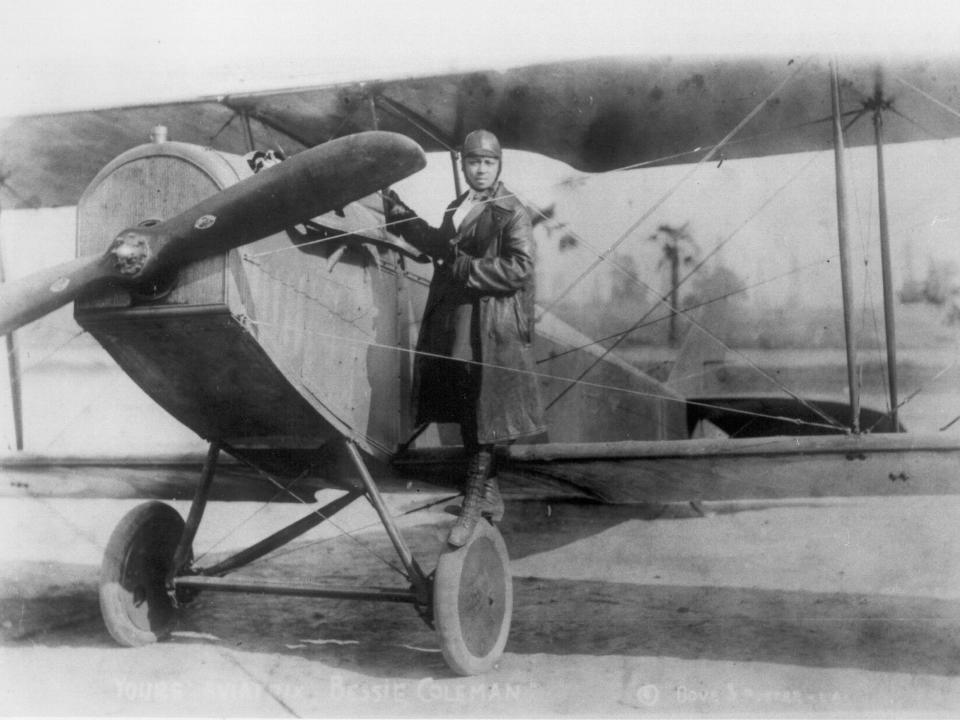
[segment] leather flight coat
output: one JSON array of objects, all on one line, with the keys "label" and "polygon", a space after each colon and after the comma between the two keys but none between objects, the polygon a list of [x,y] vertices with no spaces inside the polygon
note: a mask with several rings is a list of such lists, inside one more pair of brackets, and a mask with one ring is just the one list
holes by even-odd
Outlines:
[{"label": "leather flight coat", "polygon": [[456,208],[470,196],[466,192],[449,205],[438,230],[415,216],[398,227],[403,238],[433,259],[434,271],[418,337],[414,384],[418,424],[433,422],[460,422],[463,398],[452,396],[439,364],[451,361],[435,357],[449,354],[449,296],[473,298],[475,335],[479,341],[480,383],[476,406],[477,440],[482,444],[499,443],[544,432],[545,426],[532,349],[534,326],[534,252],[531,221],[527,209],[499,182],[489,191],[481,209],[470,211],[457,232],[453,219]]}]

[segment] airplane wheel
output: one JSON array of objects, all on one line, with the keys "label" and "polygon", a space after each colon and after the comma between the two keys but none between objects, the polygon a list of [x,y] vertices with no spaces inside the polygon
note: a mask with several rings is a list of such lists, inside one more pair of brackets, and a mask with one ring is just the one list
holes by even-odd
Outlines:
[{"label": "airplane wheel", "polygon": [[165,587],[166,576],[184,527],[184,521],[173,507],[157,501],[151,501],[138,506],[125,515],[111,535],[101,567],[99,595],[101,613],[110,634],[121,645],[133,647],[153,643],[168,636],[175,617],[176,609]]},{"label": "airplane wheel", "polygon": [[460,549],[449,548],[440,556],[434,580],[433,597],[435,622],[443,655],[449,666],[459,675],[474,675],[489,671],[501,657],[508,637],[513,607],[512,582],[506,545],[498,530],[484,519],[478,523],[470,540]]}]

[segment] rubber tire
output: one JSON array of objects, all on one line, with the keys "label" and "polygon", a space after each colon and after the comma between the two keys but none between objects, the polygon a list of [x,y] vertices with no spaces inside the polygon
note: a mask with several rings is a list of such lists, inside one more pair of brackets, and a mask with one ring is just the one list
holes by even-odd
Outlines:
[{"label": "rubber tire", "polygon": [[443,656],[453,672],[465,676],[481,674],[490,671],[501,657],[509,634],[513,607],[513,591],[509,560],[506,545],[499,531],[488,521],[481,519],[467,543],[461,548],[448,548],[439,558],[433,589],[434,619]]},{"label": "rubber tire", "polygon": [[99,594],[101,613],[110,635],[121,645],[133,647],[154,643],[169,636],[176,614],[176,609],[166,590],[165,584],[166,576],[184,528],[184,520],[174,508],[159,501],[151,501],[137,506],[124,516],[113,532],[107,546],[101,568]]}]

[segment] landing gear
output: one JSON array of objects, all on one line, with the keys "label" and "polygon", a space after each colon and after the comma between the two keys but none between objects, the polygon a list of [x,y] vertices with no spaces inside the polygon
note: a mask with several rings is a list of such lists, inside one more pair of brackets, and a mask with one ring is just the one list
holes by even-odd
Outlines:
[{"label": "landing gear", "polygon": [[508,637],[512,614],[512,583],[506,546],[498,530],[486,520],[480,520],[464,546],[455,549],[450,548],[440,556],[434,580],[433,597],[435,622],[442,653],[449,666],[459,675],[473,675],[489,672],[500,659]]},{"label": "landing gear", "polygon": [[[436,632],[444,657],[454,672],[465,676],[488,672],[500,660],[506,643],[512,615],[512,585],[507,550],[501,535],[487,518],[480,519],[462,547],[444,549],[434,574],[425,575],[408,547],[354,444],[348,442],[346,446],[360,476],[361,485],[255,544],[207,567],[193,565],[192,545],[206,504],[220,446],[212,444],[186,523],[173,507],[154,501],[137,506],[118,525],[109,541],[101,572],[100,597],[101,612],[110,635],[122,645],[136,646],[157,642],[170,634],[179,604],[201,591],[235,592],[340,599],[369,600],[410,604]],[[377,512],[400,560],[409,587],[341,587],[314,583],[284,582],[227,575],[282,546],[333,516],[360,497],[365,497]]]},{"label": "landing gear", "polygon": [[126,646],[139,646],[156,642],[168,636],[175,618],[176,607],[167,589],[166,579],[185,525],[184,521],[175,509],[160,502],[152,501],[137,506],[124,517],[111,535],[101,567],[99,594],[101,612],[110,635],[119,643]]}]

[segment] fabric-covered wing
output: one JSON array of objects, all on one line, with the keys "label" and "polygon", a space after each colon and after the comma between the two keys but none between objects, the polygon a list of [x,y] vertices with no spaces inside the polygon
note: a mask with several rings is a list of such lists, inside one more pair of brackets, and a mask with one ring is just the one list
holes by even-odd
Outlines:
[{"label": "fabric-covered wing", "polygon": [[[243,120],[232,110],[215,100],[148,106],[120,108],[25,117],[0,120],[0,205],[5,208],[26,207],[52,207],[74,205],[88,184],[105,165],[126,150],[150,141],[152,129],[159,124],[167,127],[169,139],[212,147],[222,151],[243,154],[248,148]],[[304,148],[280,133],[259,126],[254,129],[256,148],[281,148],[289,154]]]},{"label": "fabric-covered wing", "polygon": [[[97,170],[122,151],[148,140],[153,125],[167,125],[171,138],[242,154],[251,147],[280,147],[289,153],[350,133],[377,128],[409,134],[427,150],[450,149],[467,131],[483,126],[497,133],[505,147],[537,152],[563,161],[580,170],[594,172],[636,165],[694,162],[735,128],[761,103],[765,105],[721,151],[721,158],[749,157],[831,148],[828,61],[823,58],[707,58],[635,57],[559,62],[510,69],[379,82],[368,82],[201,100],[197,102],[19,118],[0,122],[0,171],[5,181],[0,197],[4,207],[72,205]],[[925,60],[842,59],[840,63],[844,112],[848,114],[848,145],[873,143],[871,115],[852,121],[871,105],[879,67],[884,71],[884,98],[894,112],[886,114],[885,133],[887,143],[960,135],[960,57]]]},{"label": "fabric-covered wing", "polygon": [[[376,83],[362,83],[300,92],[225,98],[224,102],[310,145],[337,135],[373,128],[372,101],[377,105],[376,121],[381,129],[411,134],[427,151],[453,147],[467,131],[483,126],[497,133],[505,146],[551,156],[584,171],[597,172],[643,163],[691,162],[724,137],[766,98],[770,102],[723,151],[724,157],[749,157],[828,148],[832,146],[828,64],[824,58],[632,58],[547,63],[514,69]],[[960,121],[901,80],[954,108],[960,107],[960,58],[886,63],[863,59],[841,61],[844,110],[855,114],[873,97],[879,67],[884,70],[886,95],[903,119],[888,121],[887,142],[897,142],[955,135],[960,131]],[[871,123],[862,121],[850,129],[849,145],[872,143]]]}]

